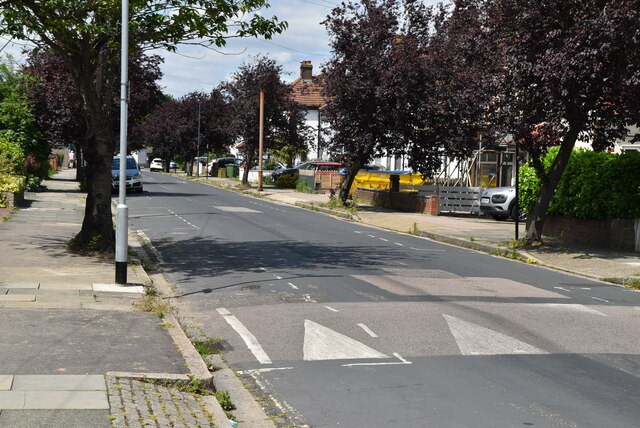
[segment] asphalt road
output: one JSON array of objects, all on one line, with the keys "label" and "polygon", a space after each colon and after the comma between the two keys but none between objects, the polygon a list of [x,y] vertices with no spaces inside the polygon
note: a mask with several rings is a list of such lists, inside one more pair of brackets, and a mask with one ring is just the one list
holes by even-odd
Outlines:
[{"label": "asphalt road", "polygon": [[163,269],[179,291],[179,298],[187,307],[185,322],[209,337],[222,338],[227,362],[289,416],[288,423],[316,427],[510,427],[514,426],[627,427],[640,425],[640,296],[637,292],[408,235],[378,229],[172,177],[145,171],[145,194],[128,197],[130,227],[143,230],[163,257]]}]

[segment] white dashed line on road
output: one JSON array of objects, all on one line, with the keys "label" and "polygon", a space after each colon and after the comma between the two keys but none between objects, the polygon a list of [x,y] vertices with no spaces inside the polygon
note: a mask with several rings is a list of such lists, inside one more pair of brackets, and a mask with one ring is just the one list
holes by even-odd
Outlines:
[{"label": "white dashed line on road", "polygon": [[388,242],[388,239],[382,238],[378,238],[383,241]]},{"label": "white dashed line on road", "polygon": [[293,289],[297,290],[300,288],[298,287],[292,283],[288,283],[288,285],[292,287]]},{"label": "white dashed line on road", "polygon": [[363,233],[359,231],[354,231],[354,233],[359,234]]},{"label": "white dashed line on road", "polygon": [[403,246],[403,244],[396,242],[393,243],[398,246]]},{"label": "white dashed line on road", "polygon": [[336,309],[329,306],[323,306],[327,309],[333,312],[338,312],[340,311]]},{"label": "white dashed line on road", "polygon": [[372,237],[370,238],[375,238],[375,235],[368,234],[367,236]]},{"label": "white dashed line on road", "polygon": [[571,291],[571,290],[561,287],[559,287],[557,286],[552,288],[560,290],[564,291],[569,292]]},{"label": "white dashed line on road", "polygon": [[607,303],[611,302],[608,300],[596,297],[592,297],[594,296],[590,297],[595,300]]},{"label": "white dashed line on road", "polygon": [[370,329],[364,324],[362,323],[358,323],[360,324],[356,324],[360,327],[369,335],[374,338],[375,338],[379,337]]},{"label": "white dashed line on road", "polygon": [[231,327],[238,333],[252,353],[261,364],[271,364],[272,362],[254,335],[233,315],[225,308],[217,308],[218,313],[220,313]]},{"label": "white dashed line on road", "polygon": [[281,276],[275,275],[275,277],[277,280],[281,280],[283,278]]},{"label": "white dashed line on road", "polygon": [[311,298],[309,294],[304,294],[303,296],[305,301],[313,303],[317,303],[316,302],[315,300]]},{"label": "white dashed line on road", "polygon": [[194,225],[185,219],[178,215],[173,212],[172,210],[168,209],[167,209],[171,214],[189,225],[195,228],[196,229],[200,230],[200,228],[199,227]]}]

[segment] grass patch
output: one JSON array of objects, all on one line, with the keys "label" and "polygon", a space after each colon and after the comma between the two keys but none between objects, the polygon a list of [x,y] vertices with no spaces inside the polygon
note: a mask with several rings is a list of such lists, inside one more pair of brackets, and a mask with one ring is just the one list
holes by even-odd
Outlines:
[{"label": "grass patch", "polygon": [[412,235],[419,235],[419,230],[416,222],[414,222],[412,226],[409,230],[408,233]]},{"label": "grass patch", "polygon": [[640,279],[634,278],[601,278],[602,281],[604,281],[624,286],[625,287],[640,290]]},{"label": "grass patch", "polygon": [[204,357],[204,356],[218,354],[223,353],[224,349],[222,345],[222,338],[205,338],[207,339],[196,340],[192,341],[195,348],[200,355]]}]

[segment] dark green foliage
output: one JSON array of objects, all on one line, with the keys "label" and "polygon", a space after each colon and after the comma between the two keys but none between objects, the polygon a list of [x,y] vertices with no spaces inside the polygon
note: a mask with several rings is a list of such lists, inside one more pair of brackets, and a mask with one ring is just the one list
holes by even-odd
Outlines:
[{"label": "dark green foliage", "polygon": [[[548,212],[550,214],[564,215],[587,219],[624,218],[640,218],[640,153],[630,152],[619,154],[578,150],[574,150],[561,180],[551,201]],[[527,213],[532,211],[540,190],[540,182],[530,165],[524,165],[520,171],[520,202]],[[559,149],[555,148],[550,150],[543,160],[543,165],[549,169]]]},{"label": "dark green foliage", "polygon": [[298,175],[296,174],[294,175],[283,175],[277,178],[275,183],[277,187],[295,189],[297,185],[298,179]]}]

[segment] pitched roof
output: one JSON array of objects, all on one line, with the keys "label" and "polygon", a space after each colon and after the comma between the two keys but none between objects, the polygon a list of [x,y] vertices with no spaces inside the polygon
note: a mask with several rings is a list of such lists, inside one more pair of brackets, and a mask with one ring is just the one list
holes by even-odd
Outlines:
[{"label": "pitched roof", "polygon": [[310,80],[304,80],[300,77],[295,80],[291,83],[293,99],[304,106],[313,109],[318,109],[326,104],[327,100],[322,94],[324,76],[320,75],[321,76],[315,76]]}]

